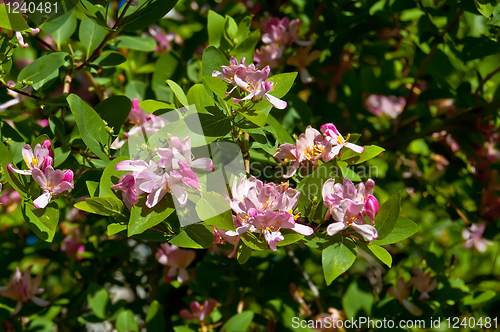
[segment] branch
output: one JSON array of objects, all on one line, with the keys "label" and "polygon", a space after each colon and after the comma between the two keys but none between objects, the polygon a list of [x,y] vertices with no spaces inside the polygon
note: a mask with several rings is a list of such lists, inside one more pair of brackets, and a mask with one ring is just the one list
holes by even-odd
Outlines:
[{"label": "branch", "polygon": [[486,76],[480,83],[474,94],[474,96],[475,106],[478,107],[479,105],[479,92],[482,92],[484,84],[488,81],[494,76],[498,73],[500,72],[500,67],[498,68]]},{"label": "branch", "polygon": [[44,46],[48,49],[52,50],[50,51],[58,52],[59,50],[55,47],[53,45],[49,44],[39,37],[40,36],[34,35],[35,39]]},{"label": "branch", "polygon": [[314,296],[314,300],[320,312],[321,313],[325,312],[321,303],[321,299],[320,294],[317,288],[312,281],[310,277],[307,273],[303,268],[299,260],[298,259],[291,250],[287,248],[286,251],[303,276],[312,292]]},{"label": "branch", "polygon": [[409,106],[410,99],[415,95],[414,91],[418,81],[424,72],[430,60],[437,49],[438,44],[444,39],[444,37],[458,21],[464,11],[462,8],[456,15],[449,23],[445,29],[436,39],[430,51],[424,59],[421,64],[415,76],[414,81],[412,85],[409,93],[406,99],[406,103],[402,111],[397,118],[397,121],[394,130],[394,134],[397,134],[400,128],[402,119]]},{"label": "branch", "polygon": [[0,86],[1,86],[7,89],[17,93],[28,97],[33,98],[37,100],[42,100],[42,98],[35,95],[33,95],[30,93],[15,89],[8,86],[1,82],[0,81]]}]

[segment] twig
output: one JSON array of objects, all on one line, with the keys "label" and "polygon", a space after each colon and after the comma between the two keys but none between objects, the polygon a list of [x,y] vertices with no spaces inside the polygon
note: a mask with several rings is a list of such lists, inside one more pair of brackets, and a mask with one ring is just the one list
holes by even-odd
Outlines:
[{"label": "twig", "polygon": [[51,51],[58,52],[59,50],[57,48],[50,44],[49,44],[39,37],[40,36],[34,35],[35,39],[43,45],[48,49],[53,50]]},{"label": "twig", "polygon": [[403,117],[409,107],[409,103],[415,94],[414,91],[418,82],[418,81],[424,72],[431,58],[435,52],[440,41],[444,39],[444,37],[458,21],[464,11],[462,8],[456,15],[449,23],[445,29],[436,39],[430,51],[424,59],[421,64],[415,76],[414,81],[412,85],[409,93],[406,99],[406,103],[402,111],[397,118],[393,133],[395,134],[399,131]]},{"label": "twig", "polygon": [[244,135],[244,140],[245,154],[244,158],[245,162],[245,169],[246,173],[250,173],[250,165],[249,140],[249,134],[245,132]]},{"label": "twig", "polygon": [[1,82],[0,81],[0,86],[1,86],[7,89],[17,93],[28,97],[33,98],[37,100],[42,100],[42,98],[31,94],[31,93],[26,92],[12,88],[8,86]]},{"label": "twig", "polygon": [[98,84],[95,82],[94,78],[90,72],[86,71],[84,73],[87,78],[94,88],[95,91],[100,101],[102,101],[104,100],[104,96],[102,91]]},{"label": "twig", "polygon": [[63,93],[64,94],[68,94],[70,93],[71,83],[72,82],[71,71],[65,76],[64,80]]},{"label": "twig", "polygon": [[319,292],[316,286],[315,286],[307,272],[304,270],[300,262],[296,256],[294,255],[293,251],[287,248],[286,251],[303,276],[312,292],[314,296],[314,300],[321,314],[322,312],[323,314],[324,310],[321,301],[321,297]]},{"label": "twig", "polygon": [[498,73],[500,72],[500,67],[498,68],[486,76],[480,83],[474,94],[474,96],[475,106],[478,107],[479,105],[479,92],[482,92],[484,84],[494,76]]}]

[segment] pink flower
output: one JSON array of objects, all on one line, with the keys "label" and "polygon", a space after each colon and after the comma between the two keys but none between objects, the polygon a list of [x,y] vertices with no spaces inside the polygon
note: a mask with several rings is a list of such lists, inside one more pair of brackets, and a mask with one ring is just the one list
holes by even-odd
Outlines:
[{"label": "pink flower", "polygon": [[268,20],[265,24],[264,28],[265,32],[262,36],[262,41],[266,44],[275,44],[279,45],[280,51],[280,58],[283,51],[284,47],[290,43],[296,43],[302,46],[308,46],[312,44],[312,41],[301,41],[298,36],[298,32],[302,23],[299,18],[291,21],[286,17],[281,20],[275,17]]},{"label": "pink flower", "polygon": [[111,186],[111,189],[116,190],[122,190],[122,197],[125,205],[130,211],[132,208],[132,206],[138,203],[137,193],[137,189],[134,175],[130,173],[120,176],[119,182],[115,185]]},{"label": "pink flower", "polygon": [[[315,328],[312,329],[316,332],[335,332],[339,331],[338,325],[342,324],[337,322],[341,320],[342,320],[342,316],[341,312],[334,308],[330,307],[328,310],[329,314],[325,313],[320,314],[316,317],[316,321],[321,321],[322,325],[318,326],[316,323]],[[327,327],[330,326],[330,328]]]},{"label": "pink flower", "polygon": [[[240,240],[240,235],[237,233],[233,231],[225,230],[217,228],[212,226],[214,231],[214,240],[213,245],[220,244],[231,243],[234,247],[233,251],[228,255],[228,258],[233,258],[236,256],[238,248],[238,244]],[[234,220],[234,216],[233,216],[233,222]]]},{"label": "pink flower", "polygon": [[42,145],[38,144],[35,147],[34,152],[30,145],[26,144],[22,149],[22,153],[23,159],[25,163],[29,170],[19,170],[12,168],[11,164],[8,165],[8,169],[19,174],[27,175],[31,175],[33,169],[41,169],[46,161],[49,154],[49,150],[46,145]]},{"label": "pink flower", "polygon": [[486,227],[485,223],[479,224],[472,224],[469,229],[464,229],[462,232],[462,236],[465,241],[463,245],[465,249],[469,249],[474,246],[479,252],[484,252],[487,250],[487,246],[492,244],[491,242],[483,238],[482,236]]},{"label": "pink flower", "polygon": [[365,102],[367,108],[370,112],[379,117],[384,114],[394,119],[402,112],[405,106],[406,102],[405,98],[401,97],[392,96],[374,95],[370,95]]},{"label": "pink flower", "polygon": [[172,50],[171,42],[174,41],[179,45],[183,44],[182,38],[175,33],[167,33],[163,31],[160,27],[156,25],[149,26],[149,34],[155,39],[157,43],[155,51],[158,52],[167,52]]},{"label": "pink flower", "polygon": [[216,302],[213,298],[212,300],[205,300],[202,306],[196,301],[191,302],[190,307],[191,311],[184,309],[179,312],[179,315],[183,318],[188,320],[192,320],[196,319],[203,323],[205,318],[209,316],[215,308]]},{"label": "pink flower", "polygon": [[[76,228],[70,232],[73,234],[68,235],[63,241],[61,247],[61,251],[66,252],[67,257],[69,258],[78,254],[85,252],[85,247],[83,241],[83,237],[82,237],[78,228]],[[77,260],[82,260],[83,258],[77,255]]]},{"label": "pink flower", "polygon": [[16,190],[12,189],[8,189],[2,193],[2,195],[0,198],[0,202],[5,213],[10,213],[14,211],[22,200],[21,196],[19,194]]},{"label": "pink flower", "polygon": [[265,97],[276,109],[286,109],[287,103],[269,94],[269,92],[273,91],[275,83],[271,81],[266,81],[270,72],[270,67],[266,66],[263,70],[257,70],[254,64],[250,64],[247,68],[244,64],[245,58],[242,58],[240,65],[233,56],[230,62],[230,66],[222,66],[222,73],[218,71],[214,71],[212,74],[213,77],[217,77],[223,79],[234,86],[230,91],[225,94],[229,95],[237,86],[243,91],[248,93],[248,95],[241,99],[233,98],[234,103],[238,103],[245,100],[260,101]]},{"label": "pink flower", "polygon": [[302,133],[296,141],[296,145],[286,143],[278,147],[278,148],[273,156],[278,158],[282,158],[286,162],[291,162],[292,164],[286,175],[283,177],[288,178],[293,176],[301,165],[305,165],[307,161],[311,162],[314,167],[318,167],[318,163],[320,159],[326,162],[332,158],[331,151],[332,146],[330,142],[324,139],[323,135],[318,131],[310,126],[307,126],[305,133]]},{"label": "pink flower", "polygon": [[430,277],[431,272],[424,274],[422,272],[419,268],[414,271],[416,277],[412,277],[411,282],[416,289],[421,293],[420,300],[423,301],[427,301],[429,298],[429,293],[436,289],[438,284],[437,280]]},{"label": "pink flower", "polygon": [[268,66],[272,69],[279,67],[279,58],[280,60],[278,48],[275,43],[269,45],[262,45],[259,49],[255,50],[254,61],[257,62],[257,67],[264,68],[262,67]]},{"label": "pink flower", "polygon": [[153,134],[165,126],[166,120],[159,116],[155,116],[154,114],[149,114],[142,110],[139,105],[139,100],[135,97],[132,102],[132,108],[129,114],[128,119],[135,125],[129,132],[125,133],[125,136],[128,137],[138,133],[145,135]]},{"label": "pink flower", "polygon": [[33,169],[32,174],[33,178],[40,186],[45,192],[33,202],[35,208],[45,208],[51,199],[53,195],[57,195],[62,193],[68,190],[73,189],[73,184],[69,181],[72,181],[73,176],[73,172],[70,170],[64,172],[60,170],[54,170],[53,166],[48,166],[44,172],[36,168]]},{"label": "pink flower", "polygon": [[[371,225],[367,223],[363,216],[366,214],[365,209],[365,200],[367,196],[371,196],[374,187],[368,187],[368,191],[363,183],[359,183],[357,190],[350,179],[345,178],[343,185],[339,184],[335,184],[335,179],[328,179],[323,186],[322,193],[324,205],[329,209],[326,216],[329,220],[330,214],[336,222],[330,224],[327,228],[328,235],[332,236],[339,232],[351,227],[366,239],[370,241],[375,240],[378,236],[377,230]],[[366,184],[369,185],[374,181],[370,180]]]},{"label": "pink flower", "polygon": [[171,148],[158,148],[158,154],[161,158],[158,162],[159,166],[168,169],[172,167],[175,169],[180,169],[179,162],[181,161],[186,163],[190,167],[196,168],[205,171],[211,171],[214,166],[212,160],[209,158],[199,158],[193,161],[193,155],[191,151],[191,141],[189,136],[186,136],[181,142],[178,137],[174,136],[171,139]]},{"label": "pink flower", "polygon": [[4,287],[0,287],[0,295],[13,300],[17,301],[17,305],[11,315],[16,315],[21,309],[23,304],[31,300],[34,303],[39,306],[44,307],[49,306],[51,302],[40,299],[34,295],[43,293],[44,289],[38,288],[43,275],[39,275],[31,282],[31,272],[32,266],[30,266],[22,275],[18,266],[17,267],[8,286]]},{"label": "pink flower", "polygon": [[[23,34],[21,32],[17,31],[15,32],[19,45],[23,48],[28,48],[29,46],[28,44],[24,42]],[[35,29],[30,28],[30,33],[34,35],[39,33],[40,31],[41,30],[37,28]]]},{"label": "pink flower", "polygon": [[295,220],[299,215],[293,216],[293,211],[297,205],[300,193],[294,189],[271,183],[266,184],[252,176],[248,180],[244,175],[238,184],[238,179],[234,179],[232,190],[232,199],[227,198],[233,211],[237,214],[233,219],[236,228],[236,232],[227,232],[230,236],[240,235],[247,231],[259,233],[263,233],[265,239],[272,250],[277,250],[276,243],[285,239],[279,230],[284,229],[290,229],[302,235],[310,235],[315,232],[311,227],[297,223]]},{"label": "pink flower", "polygon": [[350,137],[349,133],[346,139],[344,138],[333,124],[334,123],[326,123],[320,127],[321,132],[322,132],[327,140],[332,143],[333,147],[331,149],[330,154],[330,159],[335,156],[340,154],[341,149],[345,147],[352,150],[357,153],[361,153],[364,152],[364,148],[358,145],[351,143],[347,141]]},{"label": "pink flower", "polygon": [[155,256],[158,262],[163,265],[164,265],[170,268],[166,271],[165,276],[166,282],[170,283],[176,275],[178,282],[183,283],[188,281],[189,275],[186,269],[193,261],[196,257],[196,253],[192,250],[182,249],[174,245],[171,245],[167,243],[162,243],[158,249]]},{"label": "pink flower", "polygon": [[399,277],[397,281],[396,287],[392,286],[391,285],[387,291],[387,294],[394,296],[409,312],[415,316],[420,316],[424,313],[421,309],[411,302],[410,303],[407,299],[410,293],[409,286],[405,281],[403,277]]}]

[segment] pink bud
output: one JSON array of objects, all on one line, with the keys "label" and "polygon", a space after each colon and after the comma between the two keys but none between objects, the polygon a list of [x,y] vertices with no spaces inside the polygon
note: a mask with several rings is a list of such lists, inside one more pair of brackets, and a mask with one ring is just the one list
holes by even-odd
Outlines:
[{"label": "pink bud", "polygon": [[53,166],[53,161],[54,161],[52,157],[51,156],[47,156],[45,160],[45,163],[44,163],[42,171],[45,172],[45,169],[49,166]]},{"label": "pink bud", "polygon": [[379,209],[379,204],[377,199],[372,195],[367,195],[365,201],[365,211],[366,215],[371,219],[374,219],[378,213]]},{"label": "pink bud", "polygon": [[69,169],[64,172],[64,177],[63,181],[66,181],[71,183],[73,180],[74,174],[72,170],[70,169]]},{"label": "pink bud", "polygon": [[45,140],[42,145],[46,147],[49,151],[49,156],[53,158],[54,157],[53,150],[52,151],[51,146],[52,144],[50,140]]},{"label": "pink bud", "polygon": [[367,192],[371,194],[373,191],[373,187],[374,189],[375,184],[374,180],[370,179],[369,178],[366,182],[365,187],[367,191]]}]

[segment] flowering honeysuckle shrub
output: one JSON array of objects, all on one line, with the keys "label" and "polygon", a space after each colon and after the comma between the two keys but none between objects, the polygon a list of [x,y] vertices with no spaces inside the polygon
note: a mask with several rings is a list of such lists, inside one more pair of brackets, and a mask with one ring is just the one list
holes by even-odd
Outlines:
[{"label": "flowering honeysuckle shrub", "polygon": [[[499,179],[500,141],[498,33],[497,2],[476,1],[301,1],[51,0],[0,0],[0,331],[106,331],[245,332],[377,330],[380,323],[423,320],[417,330],[431,330],[440,319],[441,329],[498,330],[500,184]],[[368,316],[373,325],[358,322]]]}]

